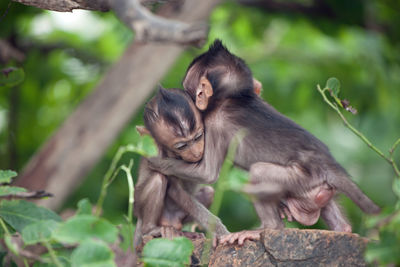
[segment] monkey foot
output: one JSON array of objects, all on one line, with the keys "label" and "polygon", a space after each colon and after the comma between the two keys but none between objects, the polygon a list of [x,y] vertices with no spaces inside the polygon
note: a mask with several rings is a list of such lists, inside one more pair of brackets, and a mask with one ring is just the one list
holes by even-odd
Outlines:
[{"label": "monkey foot", "polygon": [[183,236],[183,232],[179,230],[172,226],[161,226],[161,237],[170,239],[174,239],[172,238]]},{"label": "monkey foot", "polygon": [[183,236],[184,236],[192,240],[197,239],[199,239],[204,238],[204,234],[203,233],[195,232],[188,232],[184,231],[182,232]]},{"label": "monkey foot", "polygon": [[264,230],[245,230],[240,232],[232,233],[222,236],[218,238],[218,243],[221,244],[228,244],[226,243],[232,244],[236,242],[237,241],[239,245],[243,245],[244,241],[247,240],[259,240],[260,238],[260,233]]}]

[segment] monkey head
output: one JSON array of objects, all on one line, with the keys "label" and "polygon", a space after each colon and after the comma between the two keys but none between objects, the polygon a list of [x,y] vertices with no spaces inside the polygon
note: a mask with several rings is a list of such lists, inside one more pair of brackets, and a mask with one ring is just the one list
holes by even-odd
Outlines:
[{"label": "monkey head", "polygon": [[248,95],[260,94],[261,90],[261,83],[257,80],[253,78],[251,71],[243,60],[236,56],[230,53],[218,38],[210,47],[208,51],[195,58],[189,66],[183,81],[183,85],[185,89],[195,102],[196,106],[199,110],[205,110],[210,108],[209,106],[221,99],[229,97],[244,97]]},{"label": "monkey head", "polygon": [[[189,162],[197,162],[202,159],[204,150],[204,128],[201,116],[191,99],[184,90],[176,89],[167,89],[160,88],[156,96],[147,103],[144,113],[144,122],[148,133],[152,135],[161,150],[169,157],[177,158]],[[146,133],[143,128],[138,132]]]}]

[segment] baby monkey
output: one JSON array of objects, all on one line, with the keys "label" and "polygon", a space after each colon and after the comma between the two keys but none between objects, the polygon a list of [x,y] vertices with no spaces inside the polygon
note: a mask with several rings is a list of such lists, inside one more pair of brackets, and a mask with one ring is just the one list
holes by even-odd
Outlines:
[{"label": "baby monkey", "polygon": [[[149,159],[151,168],[167,175],[172,175],[190,181],[209,184],[216,182],[230,143],[238,130],[245,129],[246,135],[238,146],[234,161],[235,165],[249,171],[251,183],[244,190],[254,196],[253,202],[263,228],[280,229],[284,227],[281,216],[286,215],[305,225],[313,225],[321,216],[331,230],[351,232],[351,227],[334,198],[336,191],[342,192],[351,199],[366,213],[377,213],[381,210],[352,182],[344,169],[333,157],[326,146],[313,135],[260,99],[252,89],[254,83],[251,72],[243,60],[231,54],[218,39],[206,52],[194,59],[188,68],[183,83],[185,89],[195,102],[197,108],[201,109],[205,127],[205,146],[203,159],[196,163],[188,163],[178,159],[154,157]],[[261,229],[230,234],[220,239],[222,243],[227,242],[232,243],[238,240],[240,245],[246,239],[259,239]]]},{"label": "baby monkey", "polygon": [[[141,237],[145,234],[170,238],[181,234],[182,222],[188,219],[195,220],[204,228],[208,227],[208,218],[214,218],[216,225],[216,233],[220,236],[229,233],[220,220],[205,208],[211,205],[214,194],[213,188],[209,186],[204,186],[198,189],[197,182],[180,181],[173,177],[168,177],[149,168],[147,159],[143,158],[140,165],[139,176],[135,188],[134,212],[138,219],[135,233],[134,244],[136,248],[141,242]],[[141,134],[149,134],[156,140],[160,157],[169,157],[191,163],[201,160],[204,149],[204,126],[199,112],[191,99],[184,90],[176,89],[167,89],[160,88],[159,92],[147,103],[144,113],[144,119],[145,127],[136,127]],[[191,238],[197,235],[185,233]]]},{"label": "baby monkey", "polygon": [[[134,205],[135,215],[138,217],[134,242],[136,248],[141,242],[141,237],[146,234],[155,236],[172,237],[179,234],[176,230],[181,230],[183,222],[193,219],[200,224],[203,228],[208,227],[208,219],[212,218],[216,221],[215,236],[221,236],[229,233],[220,220],[203,207],[210,207],[214,193],[213,187],[207,186],[197,188],[197,183],[166,176],[149,168],[149,161],[143,157],[140,165],[138,181],[135,186],[135,198]],[[167,90],[160,88],[158,94],[149,101],[145,108],[144,115],[145,127],[141,126],[136,127],[141,135],[148,134],[152,136],[157,144],[160,157],[167,157],[185,161],[189,163],[194,163],[201,160],[204,152],[204,127],[201,115],[190,97],[185,91],[178,89],[171,89]],[[259,96],[263,85],[253,77],[253,90]]]}]

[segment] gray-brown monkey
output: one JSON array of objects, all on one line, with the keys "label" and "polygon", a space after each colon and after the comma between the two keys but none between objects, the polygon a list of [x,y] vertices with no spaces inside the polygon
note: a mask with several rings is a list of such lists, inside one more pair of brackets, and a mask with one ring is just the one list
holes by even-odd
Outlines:
[{"label": "gray-brown monkey", "polygon": [[[205,207],[211,204],[214,191],[210,186],[203,187],[197,190],[198,183],[177,180],[173,177],[167,177],[148,168],[148,160],[143,158],[140,165],[139,176],[135,188],[134,212],[138,219],[134,239],[134,246],[137,247],[141,242],[142,235],[147,234],[155,236],[171,237],[177,234],[176,230],[181,230],[183,220],[189,216],[203,227],[208,227],[208,220],[213,217],[216,222],[216,234],[220,236],[229,233],[219,219],[208,211]],[[204,149],[204,130],[201,116],[190,97],[183,90],[175,89],[166,90],[161,88],[156,96],[148,102],[145,109],[144,116],[145,127],[138,127],[138,131],[142,134],[151,134],[157,143],[161,157],[171,157],[192,163],[198,161],[202,158]]]},{"label": "gray-brown monkey", "polygon": [[[168,178],[160,173],[149,169],[147,159],[143,158],[140,165],[138,181],[135,186],[135,215],[138,217],[134,242],[136,248],[141,242],[141,236],[147,234],[156,236],[171,237],[177,234],[175,230],[181,230],[182,222],[190,214],[194,213],[198,216],[190,216],[191,220],[196,218],[204,228],[210,215],[207,210],[192,201],[191,195],[195,192],[195,198],[206,207],[211,205],[214,192],[213,188],[208,186],[201,187],[196,193],[196,183],[188,182],[180,182],[172,177]],[[196,162],[202,158],[204,147],[203,123],[199,112],[190,98],[183,90],[173,89],[167,91],[163,89],[146,105],[144,115],[147,128],[139,125],[137,129],[141,135],[146,134],[152,135],[157,143],[159,150],[159,155],[163,157],[169,157],[182,159],[187,162]],[[220,236],[229,233],[219,220],[217,220],[216,235]],[[259,96],[262,90],[262,85],[258,80],[253,79],[254,92]],[[195,127],[187,130],[189,124],[195,122]]]},{"label": "gray-brown monkey", "polygon": [[[271,106],[257,97],[253,90],[254,83],[251,72],[244,61],[232,54],[217,39],[207,52],[194,59],[187,70],[183,85],[199,109],[203,111],[203,117],[205,128],[205,147],[203,159],[197,163],[189,163],[176,159],[155,157],[149,159],[150,167],[166,175],[172,175],[190,181],[209,184],[216,182],[230,142],[238,130],[245,129],[247,134],[238,146],[233,164],[250,172],[250,185],[245,188],[246,191],[255,195],[254,205],[262,224],[260,227],[278,229],[283,228],[281,205],[286,214],[305,225],[313,225],[321,215],[329,228],[336,231],[351,232],[351,227],[333,197],[337,191],[343,192],[359,206],[365,213],[377,213],[381,210],[351,181],[346,171],[337,163],[323,143],[307,131],[277,111]],[[227,242],[234,243],[237,239],[240,244],[246,239],[254,239],[259,238],[260,229],[230,234],[220,239],[222,243]]]}]

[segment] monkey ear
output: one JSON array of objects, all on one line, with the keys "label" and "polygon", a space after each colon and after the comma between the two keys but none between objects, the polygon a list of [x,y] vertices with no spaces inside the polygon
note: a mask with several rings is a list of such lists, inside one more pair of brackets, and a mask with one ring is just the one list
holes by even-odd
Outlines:
[{"label": "monkey ear", "polygon": [[136,129],[141,136],[147,135],[151,135],[148,129],[144,126],[138,126],[140,125],[136,126]]},{"label": "monkey ear", "polygon": [[211,84],[207,78],[203,76],[200,79],[200,80],[199,84],[196,90],[196,98],[195,102],[196,106],[199,110],[204,110],[207,108],[209,99],[213,94],[213,89]]},{"label": "monkey ear", "polygon": [[262,89],[262,85],[260,81],[259,81],[253,77],[254,92],[259,96],[261,95]]}]

